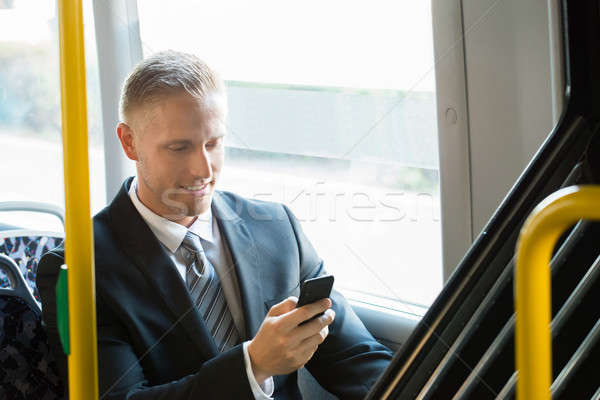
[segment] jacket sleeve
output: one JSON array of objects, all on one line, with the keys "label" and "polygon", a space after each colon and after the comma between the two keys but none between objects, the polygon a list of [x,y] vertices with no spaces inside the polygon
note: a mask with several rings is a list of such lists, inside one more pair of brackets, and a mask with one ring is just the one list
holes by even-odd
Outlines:
[{"label": "jacket sleeve", "polygon": [[[322,386],[330,392],[343,399],[363,399],[378,378],[388,365],[392,357],[391,351],[376,341],[356,315],[347,301],[342,294],[334,290],[331,295],[332,307],[336,314],[335,320],[329,328],[329,334],[325,341],[321,344],[311,360],[305,366]],[[300,273],[301,281],[327,274],[322,261],[303,232],[298,221],[288,208],[283,205],[295,234],[298,245],[300,258]]]},{"label": "jacket sleeve", "polygon": [[[243,349],[241,344],[200,365],[197,371],[178,380],[159,385],[152,385],[145,376],[143,368],[139,361],[144,355],[135,352],[126,329],[102,302],[101,294],[97,293],[96,304],[97,322],[99,393],[102,400],[116,400],[129,399],[133,400],[156,399],[172,400],[195,399],[253,399],[246,373],[243,354]],[[36,281],[42,299],[44,320],[51,348],[59,360],[59,369],[66,384],[67,372],[67,363],[60,344],[56,323],[55,286],[60,268],[64,261],[64,250],[58,249],[43,256],[39,263]],[[182,357],[186,355],[174,354],[173,357]]]}]

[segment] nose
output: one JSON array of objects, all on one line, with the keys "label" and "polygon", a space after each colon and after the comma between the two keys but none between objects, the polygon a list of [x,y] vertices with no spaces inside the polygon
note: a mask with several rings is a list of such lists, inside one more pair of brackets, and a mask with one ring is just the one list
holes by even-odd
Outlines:
[{"label": "nose", "polygon": [[211,155],[203,148],[196,152],[193,156],[191,162],[190,171],[192,176],[196,179],[201,180],[205,183],[212,179],[212,174]]}]

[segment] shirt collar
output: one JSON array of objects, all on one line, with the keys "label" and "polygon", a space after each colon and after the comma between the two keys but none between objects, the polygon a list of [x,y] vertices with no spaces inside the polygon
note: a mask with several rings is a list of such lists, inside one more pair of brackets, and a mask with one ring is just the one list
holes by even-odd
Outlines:
[{"label": "shirt collar", "polygon": [[130,186],[129,195],[135,207],[148,225],[159,241],[173,253],[179,248],[188,230],[198,235],[202,239],[214,243],[213,227],[212,220],[212,212],[210,208],[204,213],[199,215],[189,229],[184,226],[163,217],[155,213],[142,203],[137,195],[137,177],[135,177]]}]

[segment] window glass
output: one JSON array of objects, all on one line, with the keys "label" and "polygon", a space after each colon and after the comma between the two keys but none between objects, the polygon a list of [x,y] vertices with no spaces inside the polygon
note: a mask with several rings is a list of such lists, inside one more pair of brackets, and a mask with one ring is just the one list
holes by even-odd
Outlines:
[{"label": "window glass", "polygon": [[[52,0],[41,0],[33,2],[25,0],[0,0],[0,151],[2,186],[0,193],[0,201],[32,201],[50,203],[64,208],[63,165],[62,156],[58,30],[56,2]],[[90,172],[92,184],[92,211],[98,211],[105,203],[104,173],[101,132],[101,120],[98,77],[91,10],[91,2],[85,0],[84,7],[87,67],[89,143],[90,147]],[[36,229],[44,229],[48,226],[40,216],[32,213],[0,213],[0,223]]]},{"label": "window glass", "polygon": [[293,2],[277,0],[238,1],[226,0],[218,2],[173,0],[168,5],[158,0],[138,1],[141,37],[145,56],[161,50],[172,49],[194,53],[218,70],[227,83],[229,106],[226,166],[220,188],[254,198],[285,203],[292,209],[328,269],[336,278],[336,285],[350,297],[358,292],[407,303],[429,305],[442,287],[439,179],[431,7],[430,1],[377,0],[373,2],[338,0]]}]

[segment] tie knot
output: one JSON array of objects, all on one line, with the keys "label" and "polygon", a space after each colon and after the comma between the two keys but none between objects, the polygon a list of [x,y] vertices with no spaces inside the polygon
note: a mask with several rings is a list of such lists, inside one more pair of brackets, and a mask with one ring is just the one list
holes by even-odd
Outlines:
[{"label": "tie knot", "polygon": [[203,253],[203,249],[201,245],[200,238],[199,236],[193,233],[188,231],[186,234],[182,243],[182,246],[187,250],[192,253]]}]

